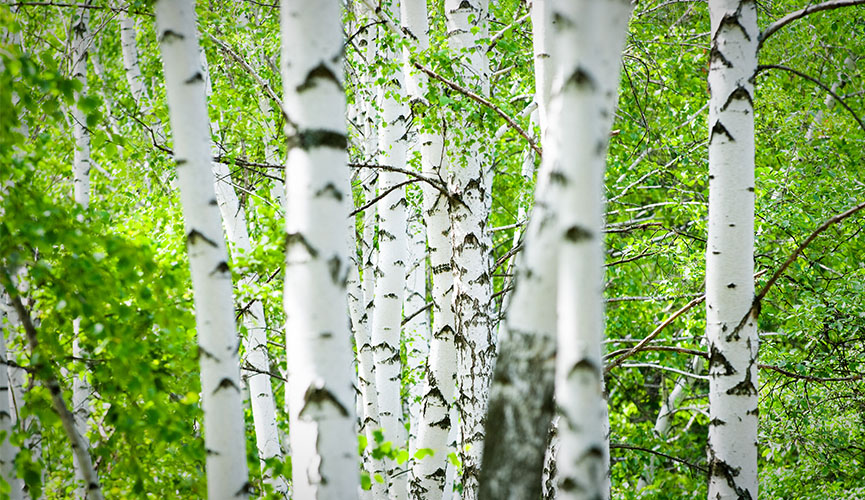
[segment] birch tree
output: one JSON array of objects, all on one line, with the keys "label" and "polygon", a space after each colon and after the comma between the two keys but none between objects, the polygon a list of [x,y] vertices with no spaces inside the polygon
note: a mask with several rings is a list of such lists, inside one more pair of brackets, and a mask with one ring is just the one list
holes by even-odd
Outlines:
[{"label": "birch tree", "polygon": [[550,38],[550,46],[556,47],[547,150],[544,161],[548,161],[563,191],[556,207],[559,213],[557,311],[558,348],[555,375],[555,398],[559,417],[558,480],[558,493],[561,498],[605,498],[609,496],[608,470],[609,466],[608,428],[603,387],[601,344],[603,336],[603,252],[601,235],[603,226],[603,177],[609,133],[617,100],[620,60],[629,20],[630,4],[629,0],[586,1],[552,1],[552,16],[558,20]]},{"label": "birch tree", "polygon": [[284,109],[294,125],[288,136],[287,178],[285,306],[286,314],[286,342],[291,381],[286,398],[291,422],[290,432],[294,493],[298,498],[321,499],[348,499],[357,497],[358,484],[352,388],[352,353],[349,337],[345,280],[349,269],[344,220],[348,213],[348,177],[346,147],[345,104],[342,83],[342,43],[339,2],[315,2],[283,0],[281,4],[282,54],[281,68],[284,91]]},{"label": "birch tree", "polygon": [[[451,135],[447,152],[449,164],[449,189],[459,201],[450,203],[451,237],[453,242],[454,306],[456,321],[458,400],[460,423],[459,451],[462,464],[463,499],[476,498],[480,468],[484,420],[495,352],[490,303],[492,294],[488,253],[491,247],[490,236],[487,229],[488,205],[492,181],[487,160],[489,151],[485,151],[480,138],[472,134],[481,128],[479,124],[464,118],[456,124],[465,136]],[[488,36],[488,4],[487,0],[467,1],[445,1],[445,14],[450,47],[462,57],[460,71],[465,83],[483,95],[489,95],[489,64],[485,49],[479,42]]]},{"label": "birch tree", "polygon": [[[379,173],[379,192],[384,195],[380,202],[378,232],[378,262],[375,273],[374,311],[371,334],[380,420],[386,440],[398,447],[405,447],[407,437],[402,421],[400,340],[403,301],[408,257],[407,238],[407,204],[404,187],[399,186],[405,175],[385,169]],[[381,107],[381,131],[379,135],[379,164],[405,170],[406,164],[407,108],[405,104],[405,83],[400,64],[393,66],[393,74],[389,73],[389,62],[399,62],[399,52],[384,46],[381,51],[384,61],[380,81],[386,82],[379,88]],[[397,461],[388,459],[387,464],[388,488],[392,498],[399,500],[407,496],[407,476],[399,474]],[[391,14],[398,12],[398,6],[384,7]]]},{"label": "birch tree", "polygon": [[758,422],[757,359],[758,344],[756,314],[751,308],[754,297],[754,214],[755,192],[754,165],[755,146],[754,137],[753,78],[756,72],[758,35],[756,2],[748,0],[711,0],[709,4],[711,23],[711,45],[709,75],[709,215],[706,260],[706,332],[709,345],[710,417],[708,436],[709,476],[709,499],[757,499],[757,426]]},{"label": "birch tree", "polygon": [[178,181],[187,237],[187,243],[193,286],[201,375],[205,446],[207,453],[208,498],[247,498],[249,487],[245,454],[245,444],[238,353],[238,341],[233,314],[232,281],[213,183],[200,181],[210,178],[210,145],[204,76],[200,61],[194,2],[190,0],[177,1],[159,0],[155,5],[157,36],[162,54]]}]

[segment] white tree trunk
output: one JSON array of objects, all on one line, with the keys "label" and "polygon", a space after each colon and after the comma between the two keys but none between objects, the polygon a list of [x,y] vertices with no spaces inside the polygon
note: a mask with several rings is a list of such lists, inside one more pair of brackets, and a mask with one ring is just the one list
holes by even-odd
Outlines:
[{"label": "white tree trunk", "polygon": [[757,499],[757,430],[758,418],[757,361],[758,343],[756,313],[751,314],[754,295],[753,267],[755,186],[754,181],[755,151],[753,109],[753,77],[757,68],[758,25],[755,2],[743,0],[710,0],[711,40],[709,78],[710,97],[709,112],[709,212],[706,272],[707,337],[709,344],[709,388],[710,418],[708,434],[709,483],[708,496],[712,499]]},{"label": "white tree trunk", "polygon": [[[86,123],[86,115],[80,106],[74,106],[72,111],[74,136],[76,145],[74,154],[73,175],[74,201],[85,210],[89,208],[90,196],[90,171],[91,167],[90,148],[90,133]],[[87,94],[87,67],[91,38],[88,31],[89,9],[81,8],[76,11],[72,27],[72,75],[83,87],[75,95],[79,100]],[[92,391],[86,377],[86,373],[75,371],[72,377],[72,395],[71,404],[77,430],[82,439],[86,440],[90,415],[90,405],[89,401]],[[76,456],[73,455],[76,480],[75,495],[79,498],[86,498],[87,492],[84,476]],[[73,331],[72,346],[73,356],[80,359],[86,354],[81,348],[79,343],[80,327],[80,318],[74,318],[73,323]]]},{"label": "white tree trunk", "polygon": [[124,11],[119,13],[121,48],[124,68],[128,84],[134,100],[142,110],[145,115],[150,111],[148,92],[140,68],[136,37],[135,19],[131,17]]},{"label": "white tree trunk", "polygon": [[157,34],[164,63],[167,96],[177,167],[177,175],[186,230],[193,289],[200,356],[205,445],[208,452],[206,466],[209,499],[247,498],[249,486],[246,461],[244,428],[238,354],[238,337],[235,329],[232,281],[213,183],[201,180],[211,178],[210,138],[206,102],[204,75],[201,67],[193,0],[158,0],[155,5]]},{"label": "white tree trunk", "polygon": [[[476,499],[480,467],[486,407],[495,354],[495,345],[491,314],[492,285],[490,275],[490,259],[491,241],[487,226],[491,180],[488,170],[489,151],[482,147],[482,139],[478,137],[460,137],[454,132],[449,139],[450,190],[461,202],[450,203],[453,244],[454,302],[457,321],[456,333],[458,360],[458,406],[460,413],[460,432],[459,447],[462,464],[463,499]],[[468,51],[461,66],[464,82],[484,96],[489,94],[489,62],[486,55],[486,46],[479,41],[488,37],[488,0],[446,0],[445,5],[446,24],[452,49],[456,51]],[[481,124],[472,124],[463,118],[454,120],[450,127],[465,133],[473,127],[481,130]]]},{"label": "white tree trunk", "polygon": [[553,0],[551,4],[553,18],[558,20],[549,40],[551,46],[556,48],[547,141],[543,162],[550,162],[553,178],[562,185],[562,194],[556,205],[559,216],[559,238],[557,302],[558,322],[555,399],[559,417],[557,471],[558,497],[568,499],[595,499],[608,497],[609,444],[607,439],[606,404],[603,395],[602,357],[603,319],[603,183],[608,137],[616,105],[622,50],[625,41],[631,5],[629,0]]},{"label": "white tree trunk", "polygon": [[0,476],[9,486],[9,500],[23,500],[23,481],[17,477],[14,461],[19,451],[17,447],[11,443],[14,421],[12,403],[13,399],[10,389],[10,374],[8,368],[8,359],[6,345],[8,339],[12,338],[12,323],[10,316],[15,313],[9,306],[6,292],[0,292],[0,340],[0,431],[4,436],[0,445]]},{"label": "white tree trunk", "polygon": [[[246,335],[241,338],[246,356],[243,360],[242,377],[248,385],[258,453],[263,473],[264,482],[271,485],[276,493],[282,496],[288,496],[289,485],[285,478],[273,475],[266,467],[266,460],[282,459],[283,452],[279,438],[275,403],[271,384],[270,367],[267,344],[267,325],[262,303],[255,299],[243,313],[242,320]],[[230,170],[225,163],[211,162],[211,168],[213,175],[216,198],[223,224],[232,252],[249,255],[254,251],[248,230],[245,213],[233,185]],[[206,95],[210,96],[212,92],[212,82],[204,51],[201,51],[201,58],[205,81]],[[255,285],[253,276],[242,277],[239,286],[251,287]],[[219,135],[219,122],[215,120],[211,122],[211,137]],[[211,153],[216,155],[216,148],[211,140]]]},{"label": "white tree trunk", "polygon": [[[449,432],[456,421],[451,418],[451,410],[454,404],[456,385],[456,348],[454,340],[455,318],[453,303],[453,276],[452,269],[453,247],[450,236],[451,228],[448,212],[448,199],[438,190],[424,183],[423,188],[425,221],[431,274],[431,295],[433,315],[432,332],[422,392],[417,447],[431,450],[432,454],[414,463],[411,495],[414,500],[439,499],[446,495],[445,481],[449,463],[447,456],[449,452]],[[422,163],[423,175],[433,179],[445,172],[443,152],[444,144],[441,135],[433,132],[421,133]]]},{"label": "white tree trunk", "polygon": [[541,132],[542,142],[546,135],[552,79],[551,65],[552,65],[551,49],[548,45],[548,38],[553,27],[551,17],[550,0],[531,0],[530,13],[531,13],[535,84],[535,99],[538,105],[538,122]]},{"label": "white tree trunk", "polygon": [[343,44],[339,1],[281,0],[282,59],[281,63],[285,109],[296,127],[288,138],[287,178],[285,306],[286,316],[286,343],[291,383],[287,389],[293,472],[293,489],[297,499],[357,499],[359,485],[353,390],[352,350],[351,346],[345,280],[350,269],[345,222],[350,204],[342,62]]},{"label": "white tree trunk", "polygon": [[[407,256],[407,205],[404,186],[392,189],[406,179],[404,174],[383,170],[379,175],[379,193],[389,192],[379,202],[378,246],[379,252],[374,295],[375,309],[371,332],[380,420],[387,441],[392,441],[395,447],[405,447],[407,438],[402,417],[400,339]],[[381,89],[382,123],[379,135],[379,164],[406,169],[406,131],[408,111],[405,101],[404,80],[401,67],[397,66],[393,74],[380,76],[388,81]],[[390,498],[397,500],[405,499],[407,495],[407,475],[398,473],[401,468],[395,460],[386,460]],[[384,48],[383,56],[389,63],[399,56],[398,52]]]}]

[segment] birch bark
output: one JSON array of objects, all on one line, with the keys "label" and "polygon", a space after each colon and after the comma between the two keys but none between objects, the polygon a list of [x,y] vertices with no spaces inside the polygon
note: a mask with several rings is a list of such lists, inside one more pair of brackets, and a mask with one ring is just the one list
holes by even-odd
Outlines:
[{"label": "birch bark", "polygon": [[[489,256],[491,242],[487,226],[491,180],[487,158],[488,152],[481,146],[481,138],[468,136],[472,129],[481,130],[483,125],[464,119],[454,121],[455,128],[467,135],[450,137],[448,153],[450,165],[449,178],[450,190],[460,201],[449,204],[453,243],[454,305],[456,317],[456,341],[458,361],[458,403],[460,422],[459,450],[462,463],[463,498],[469,500],[476,498],[478,485],[487,399],[495,354],[495,344],[490,305],[492,293]],[[486,47],[480,45],[480,41],[488,36],[488,0],[446,0],[445,5],[446,24],[451,48],[465,55],[461,68],[464,82],[484,96],[489,94],[489,62],[486,55]]]},{"label": "birch bark", "polygon": [[[387,441],[392,441],[395,447],[405,447],[407,437],[402,421],[400,339],[407,256],[407,204],[404,187],[397,187],[405,179],[404,174],[384,170],[379,175],[379,193],[389,192],[379,202],[378,246],[379,250],[374,296],[375,308],[371,332],[380,420]],[[406,130],[408,110],[405,104],[404,78],[400,66],[396,66],[393,74],[382,74],[380,78],[387,82],[380,88],[382,108],[382,126],[379,136],[379,164],[406,169]],[[388,487],[392,499],[404,499],[407,494],[407,477],[403,474],[397,475],[399,468],[395,460],[386,460]],[[382,48],[385,62],[391,62],[399,56],[393,49]],[[383,65],[385,72],[388,65]]]},{"label": "birch bark", "polygon": [[550,161],[556,181],[562,184],[562,194],[556,205],[559,216],[558,244],[557,341],[555,400],[559,417],[557,470],[558,497],[568,499],[587,499],[608,498],[609,448],[602,372],[603,302],[603,271],[604,259],[602,243],[603,181],[608,136],[616,105],[621,59],[631,7],[629,0],[551,1],[552,17],[558,20],[551,33],[550,45],[556,48],[545,162]]},{"label": "birch bark", "polygon": [[23,500],[23,481],[17,477],[15,464],[14,462],[19,450],[12,442],[13,422],[12,395],[10,391],[10,376],[8,368],[7,339],[12,338],[12,322],[8,316],[15,314],[5,292],[0,292],[0,327],[0,432],[4,436],[0,445],[0,475],[9,487],[9,500]]},{"label": "birch bark", "polygon": [[[91,168],[90,145],[90,133],[86,123],[86,116],[80,104],[74,107],[72,112],[75,147],[73,163],[73,179],[74,201],[84,210],[88,210],[90,199],[90,172]],[[81,100],[87,93],[87,65],[91,39],[88,31],[89,9],[80,7],[74,16],[72,27],[72,75],[81,85],[81,90],[76,93],[76,100]],[[82,439],[86,440],[91,409],[89,401],[92,391],[86,377],[86,372],[75,371],[72,377],[72,397],[71,404],[77,430]],[[82,467],[77,457],[73,455],[73,464],[76,475],[75,497],[87,498],[87,488]],[[81,359],[85,354],[80,345],[80,318],[74,318],[73,325],[72,352],[74,357]]]},{"label": "birch bark", "polygon": [[231,275],[213,183],[200,181],[210,178],[210,145],[204,76],[200,58],[193,0],[158,0],[155,5],[157,33],[164,64],[167,97],[178,171],[177,175],[186,230],[193,289],[200,356],[205,446],[208,452],[206,466],[209,499],[247,498],[249,486],[245,453],[244,424],[240,384],[237,334],[235,328]]},{"label": "birch bark", "polygon": [[754,159],[755,151],[753,109],[754,77],[757,67],[758,30],[756,4],[754,0],[710,0],[709,5],[711,24],[709,131],[709,213],[706,270],[707,337],[709,344],[709,388],[710,418],[708,434],[709,483],[708,496],[712,499],[757,499],[757,429],[758,419],[757,360],[758,344],[756,313],[751,311],[754,294],[753,268],[754,232]]},{"label": "birch bark", "polygon": [[[253,300],[241,316],[245,334],[241,337],[245,354],[243,362],[251,368],[242,369],[242,377],[248,385],[259,460],[261,465],[263,481],[271,486],[278,495],[288,496],[289,486],[285,478],[273,475],[266,465],[267,460],[282,460],[283,452],[279,438],[275,404],[269,372],[270,364],[267,347],[267,327],[263,305],[259,300]],[[252,241],[248,231],[246,213],[241,204],[233,185],[230,170],[225,163],[212,162],[211,166],[217,203],[231,251],[247,255],[252,253]],[[212,94],[212,82],[204,51],[201,54],[207,97]],[[210,123],[211,137],[219,135],[219,120],[214,120]],[[254,286],[254,277],[247,276],[241,278],[239,285],[249,287]],[[211,139],[211,154],[216,155],[216,148]]]},{"label": "birch bark", "polygon": [[291,383],[287,389],[294,493],[298,499],[357,499],[359,484],[353,396],[353,370],[345,282],[349,267],[345,218],[349,212],[349,191],[342,60],[343,44],[339,1],[311,2],[303,0],[281,0],[282,61],[281,68],[284,91],[284,108],[295,126],[288,138],[287,178],[285,306],[286,316],[286,342]]}]

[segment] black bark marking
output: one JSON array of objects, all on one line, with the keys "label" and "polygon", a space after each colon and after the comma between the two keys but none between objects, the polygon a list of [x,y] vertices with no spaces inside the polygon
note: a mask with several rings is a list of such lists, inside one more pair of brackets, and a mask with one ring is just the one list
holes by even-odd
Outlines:
[{"label": "black bark marking", "polygon": [[751,379],[751,371],[746,369],[745,375],[745,379],[726,391],[727,395],[746,396],[756,396],[758,392]]},{"label": "black bark marking", "polygon": [[550,173],[550,180],[551,184],[556,184],[565,185],[568,183],[568,179],[566,177],[561,171],[556,170]]},{"label": "black bark marking", "polygon": [[203,356],[209,359],[214,360],[218,360],[218,358],[208,351],[202,347],[198,345],[198,358],[200,358]]},{"label": "black bark marking", "polygon": [[251,494],[253,489],[251,483],[247,481],[242,486],[234,495],[236,497],[246,497]]},{"label": "black bark marking", "polygon": [[286,235],[285,243],[286,253],[290,252],[292,248],[296,245],[301,245],[310,257],[315,258],[318,254],[317,250],[312,247],[301,233],[290,233]]},{"label": "black bark marking", "polygon": [[193,246],[197,244],[199,239],[203,242],[215,248],[219,247],[218,246],[217,242],[206,237],[199,231],[193,228],[187,235],[187,244]]},{"label": "black bark marking", "polygon": [[159,38],[159,43],[166,42],[170,42],[171,39],[182,40],[186,37],[184,35],[178,32],[169,29],[162,32]]},{"label": "black bark marking", "polygon": [[343,132],[321,129],[303,129],[296,136],[289,140],[289,148],[294,147],[299,147],[306,151],[315,148],[325,147],[344,150],[347,148],[347,135]]},{"label": "black bark marking", "polygon": [[726,135],[730,142],[735,142],[735,140],[729,132],[723,125],[719,119],[712,128],[710,133],[710,137],[709,142],[711,144],[716,134],[721,134]]},{"label": "black bark marking", "polygon": [[737,486],[735,479],[740,473],[741,469],[732,467],[724,461],[716,458],[713,452],[709,465],[709,477],[716,476],[724,479],[730,488],[734,489],[739,500],[754,500],[748,490]]},{"label": "black bark marking", "polygon": [[230,388],[234,388],[238,392],[240,392],[240,389],[235,382],[231,379],[226,377],[222,379],[216,388],[213,392],[213,395],[220,391],[224,389]]},{"label": "black bark marking", "polygon": [[592,374],[597,376],[600,371],[597,365],[586,357],[575,363],[569,372],[567,378],[570,378],[575,375],[579,372],[586,371],[590,372]]},{"label": "black bark marking", "polygon": [[715,178],[715,176],[713,175],[709,175],[709,180],[714,180]]},{"label": "black bark marking", "polygon": [[710,64],[715,62],[719,62],[728,68],[732,68],[733,66],[731,62],[722,54],[720,50],[717,46],[713,46],[710,52],[709,61],[710,59]]},{"label": "black bark marking", "polygon": [[218,274],[222,274],[230,272],[230,268],[227,262],[223,261],[218,264],[217,265],[211,273],[211,275]]},{"label": "black bark marking", "polygon": [[333,283],[338,284],[340,283],[340,278],[339,273],[341,266],[341,262],[338,256],[334,256],[327,261],[330,275]]},{"label": "black bark marking", "polygon": [[737,11],[731,14],[726,14],[720,22],[717,30],[714,35],[715,39],[721,31],[725,28],[731,29],[732,28],[738,27],[749,42],[751,39],[750,35],[740,21],[741,13],[741,6]]},{"label": "black bark marking", "polygon": [[176,160],[176,164],[178,167],[187,164],[189,161],[187,159],[179,158]]},{"label": "black bark marking", "polygon": [[317,191],[314,195],[314,197],[329,196],[340,202],[342,201],[343,197],[343,193],[338,189],[336,185],[332,183],[328,183],[322,188]]},{"label": "black bark marking", "polygon": [[578,243],[582,241],[591,239],[593,237],[592,233],[588,230],[580,226],[572,226],[567,229],[564,236],[569,242],[574,243]]},{"label": "black bark marking", "polygon": [[747,190],[749,192],[753,192],[751,193],[755,192],[755,187],[748,187]]},{"label": "black bark marking", "polygon": [[348,417],[349,413],[345,407],[338,401],[331,391],[325,388],[321,388],[310,386],[307,390],[304,396],[304,404],[299,413],[299,417],[304,417],[308,411],[312,411],[314,406],[321,408],[326,403],[333,405],[342,417]]},{"label": "black bark marking", "polygon": [[727,423],[719,418],[715,417],[707,424],[710,426],[718,426],[727,425],[725,424]]},{"label": "black bark marking", "polygon": [[749,91],[744,87],[740,85],[729,95],[725,103],[720,109],[720,111],[725,111],[731,104],[735,100],[747,100],[753,109],[753,99]]},{"label": "black bark marking", "polygon": [[581,67],[577,67],[566,80],[565,87],[569,85],[574,84],[579,89],[594,90],[596,86],[594,79],[588,72]]},{"label": "black bark marking", "polygon": [[328,68],[323,62],[308,72],[303,82],[295,88],[298,93],[302,93],[316,86],[318,83],[314,80],[322,79],[329,80],[335,83],[337,87],[341,87],[339,80],[332,70]]},{"label": "black bark marking", "polygon": [[220,455],[220,452],[214,450],[209,448],[206,448],[206,454],[209,456],[214,455],[212,456],[216,456]]},{"label": "black bark marking", "polygon": [[195,74],[188,79],[184,81],[184,84],[190,84],[198,82],[203,82],[204,80],[203,76],[201,72],[196,72]]},{"label": "black bark marking", "polygon": [[736,288],[736,284],[734,283],[729,283],[727,286],[727,288],[732,289]]},{"label": "black bark marking", "polygon": [[712,345],[710,349],[709,366],[709,372],[712,373],[713,368],[717,367],[722,369],[720,375],[727,376],[735,374],[736,371],[732,365],[726,358],[724,355],[716,346]]},{"label": "black bark marking", "polygon": [[217,206],[218,204],[217,200],[215,199],[211,199],[208,203],[208,205],[213,206]]},{"label": "black bark marking", "polygon": [[88,485],[88,490],[92,491],[96,490],[100,488],[100,486],[98,483],[94,482],[90,482]]}]

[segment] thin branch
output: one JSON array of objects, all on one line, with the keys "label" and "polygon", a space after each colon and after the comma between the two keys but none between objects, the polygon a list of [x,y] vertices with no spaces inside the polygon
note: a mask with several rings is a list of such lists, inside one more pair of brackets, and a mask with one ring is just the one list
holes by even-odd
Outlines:
[{"label": "thin branch", "polygon": [[453,198],[442,181],[438,181],[422,175],[411,170],[385,165],[371,164],[349,163],[349,167],[354,168],[369,168],[399,173],[403,174],[428,184],[440,191],[443,195],[449,199]]},{"label": "thin branch", "polygon": [[648,344],[665,328],[674,322],[680,316],[705,300],[705,295],[702,295],[689,302],[662,322],[652,332],[633,347],[607,365],[604,370],[605,374],[609,373],[612,369],[620,365],[624,360],[645,349]]},{"label": "thin branch", "polygon": [[757,69],[757,73],[767,69],[776,69],[790,72],[815,84],[828,93],[848,111],[858,123],[861,128],[865,131],[865,123],[849,105],[836,93],[829,87],[815,78],[792,68],[780,65],[760,65]]},{"label": "thin branch", "polygon": [[408,179],[408,180],[401,182],[391,186],[382,193],[375,197],[365,204],[349,213],[348,217],[353,217],[359,213],[364,211],[394,191],[406,185],[418,182],[419,179]]},{"label": "thin branch", "polygon": [[764,30],[760,34],[758,38],[758,46],[762,46],[766,39],[782,28],[791,23],[806,16],[820,11],[831,10],[843,7],[865,4],[865,0],[831,0],[818,4],[810,5],[785,16],[771,24]]},{"label": "thin branch", "polygon": [[434,303],[433,302],[429,302],[413,313],[405,317],[402,321],[401,326],[403,326],[415,317],[425,311],[432,307]]},{"label": "thin branch", "polygon": [[519,126],[515,121],[500,108],[490,101],[482,96],[442,76],[423,65],[418,62],[414,62],[413,66],[433,78],[443,83],[449,87],[463,94],[481,104],[489,108],[505,120],[508,125],[527,141],[530,146],[540,158],[542,155],[542,150],[524,129]]},{"label": "thin branch", "polygon": [[275,104],[280,111],[286,121],[293,129],[297,130],[297,124],[291,120],[282,104],[282,101],[279,96],[272,88],[251,66],[247,61],[238,54],[226,43],[217,38],[209,32],[205,32],[209,39],[213,41],[223,52],[233,59],[245,70],[249,73]]},{"label": "thin branch", "polygon": [[788,377],[811,382],[825,383],[826,382],[846,382],[862,380],[865,376],[865,374],[859,374],[848,377],[832,377],[828,378],[803,375],[789,371],[773,365],[758,364],[758,368],[775,371],[783,375]]},{"label": "thin branch", "polygon": [[623,449],[647,452],[682,464],[699,471],[703,473],[709,473],[706,468],[696,464],[691,463],[685,460],[666,454],[653,450],[641,447],[626,444],[616,443],[610,443],[610,449]]},{"label": "thin branch", "polygon": [[[650,345],[643,348],[644,351],[650,351],[673,352],[708,358],[708,354],[704,351],[700,350],[690,349],[673,346],[662,346],[660,345],[656,346]],[[624,348],[608,353],[605,357],[605,359],[612,358],[625,353],[631,349]]]},{"label": "thin branch", "polygon": [[709,380],[709,376],[700,375],[670,367],[668,367],[656,364],[646,363],[626,363],[621,365],[624,368],[648,368],[672,372],[687,377],[703,380]]},{"label": "thin branch", "polygon": [[152,13],[141,11],[132,11],[127,8],[111,6],[106,6],[94,5],[87,3],[71,3],[44,1],[34,1],[32,2],[20,2],[8,4],[11,7],[28,7],[33,6],[52,7],[71,8],[95,10],[105,10],[117,13],[118,12],[124,12],[128,14],[132,14],[150,17],[155,17]]},{"label": "thin branch", "polygon": [[799,257],[804,250],[814,239],[831,226],[838,223],[851,216],[865,207],[865,202],[854,207],[829,219],[821,225],[801,244],[797,248],[775,272],[755,297],[754,302],[754,306],[759,310],[760,303],[770,289],[791,264]]}]

